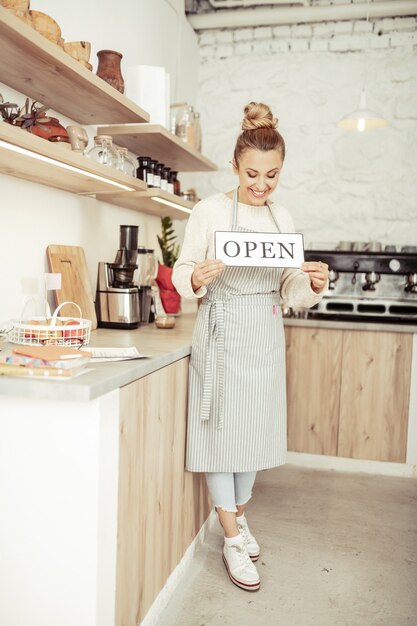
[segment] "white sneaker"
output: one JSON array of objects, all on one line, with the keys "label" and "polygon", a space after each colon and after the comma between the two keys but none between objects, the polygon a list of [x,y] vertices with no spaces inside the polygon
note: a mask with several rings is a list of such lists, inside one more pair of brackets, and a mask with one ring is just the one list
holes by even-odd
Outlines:
[{"label": "white sneaker", "polygon": [[223,550],[223,560],[229,576],[232,582],[239,587],[248,591],[257,591],[260,587],[260,579],[256,567],[252,562],[247,551],[244,541],[240,542],[230,546],[225,543]]},{"label": "white sneaker", "polygon": [[255,562],[258,560],[260,553],[260,547],[253,535],[251,533],[245,516],[243,515],[236,518],[236,519],[238,525],[239,531],[243,536],[248,553],[252,561]]}]

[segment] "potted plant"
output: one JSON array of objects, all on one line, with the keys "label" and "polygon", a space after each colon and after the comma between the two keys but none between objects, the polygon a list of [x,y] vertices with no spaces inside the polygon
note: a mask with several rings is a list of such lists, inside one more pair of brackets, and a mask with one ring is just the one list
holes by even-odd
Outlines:
[{"label": "potted plant", "polygon": [[0,93],[0,112],[3,120],[7,123],[14,125],[16,124],[15,120],[20,116],[21,111],[19,107],[16,103],[4,102],[3,96]]},{"label": "potted plant", "polygon": [[21,124],[21,127],[29,132],[52,142],[56,142],[69,143],[68,133],[60,123],[58,119],[50,116],[46,116],[45,111],[49,108],[34,100],[29,108],[29,99],[26,99],[24,107],[16,121]]},{"label": "potted plant", "polygon": [[158,264],[158,273],[156,279],[157,284],[160,290],[160,295],[163,307],[166,313],[174,314],[179,312],[181,299],[172,282],[172,277],[173,267],[179,255],[180,246],[176,242],[176,235],[175,235],[172,221],[170,217],[165,217],[161,219],[161,236],[157,236],[158,242],[162,252],[163,264]]}]

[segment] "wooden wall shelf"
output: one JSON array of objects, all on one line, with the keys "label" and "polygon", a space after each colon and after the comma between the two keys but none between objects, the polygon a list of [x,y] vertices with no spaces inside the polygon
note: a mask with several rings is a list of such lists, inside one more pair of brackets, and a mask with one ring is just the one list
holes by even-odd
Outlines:
[{"label": "wooden wall shelf", "polygon": [[147,155],[159,161],[164,163],[172,169],[181,172],[212,171],[217,171],[217,166],[198,151],[188,145],[161,125],[151,124],[125,124],[108,126],[98,128],[98,134],[107,134],[112,136],[115,143],[120,146],[124,146],[137,155]]},{"label": "wooden wall shelf", "polygon": [[[188,218],[193,207],[194,203],[184,200],[180,197],[162,190],[150,188],[146,191],[136,192],[126,192],[101,195],[97,193],[97,199],[113,204],[145,213],[151,215],[159,217],[169,216],[173,219],[183,220]],[[180,205],[176,207],[164,204],[154,199],[155,197]]]},{"label": "wooden wall shelf", "polygon": [[[111,183],[125,186],[135,191],[124,191],[128,194],[147,189],[146,184],[142,181],[111,168],[94,162],[87,157],[74,152],[66,147],[49,142],[17,127],[12,126],[4,122],[0,122],[0,172],[9,175],[74,193],[85,194],[92,194],[112,192],[121,188]],[[103,180],[95,178],[100,176]]]},{"label": "wooden wall shelf", "polygon": [[149,116],[145,111],[71,57],[62,49],[48,40],[5,8],[0,6],[0,46],[1,52],[0,81],[68,117],[82,124],[145,122],[149,121]]}]

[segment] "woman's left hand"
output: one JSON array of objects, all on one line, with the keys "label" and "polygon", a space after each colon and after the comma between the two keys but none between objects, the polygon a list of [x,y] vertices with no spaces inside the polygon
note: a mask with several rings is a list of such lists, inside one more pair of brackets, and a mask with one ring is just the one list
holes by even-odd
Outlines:
[{"label": "woman's left hand", "polygon": [[320,293],[326,285],[327,283],[329,272],[327,263],[321,262],[304,262],[301,266],[301,270],[309,274],[312,289],[317,293]]}]

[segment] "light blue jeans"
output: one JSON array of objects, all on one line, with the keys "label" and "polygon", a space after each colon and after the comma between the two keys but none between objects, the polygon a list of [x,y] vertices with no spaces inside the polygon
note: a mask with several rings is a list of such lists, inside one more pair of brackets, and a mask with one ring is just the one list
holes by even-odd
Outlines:
[{"label": "light blue jeans", "polygon": [[229,473],[207,472],[205,474],[209,491],[214,506],[222,509],[227,512],[237,512],[236,505],[241,505],[246,504],[252,495],[252,489],[256,476],[256,472],[241,472]]}]

